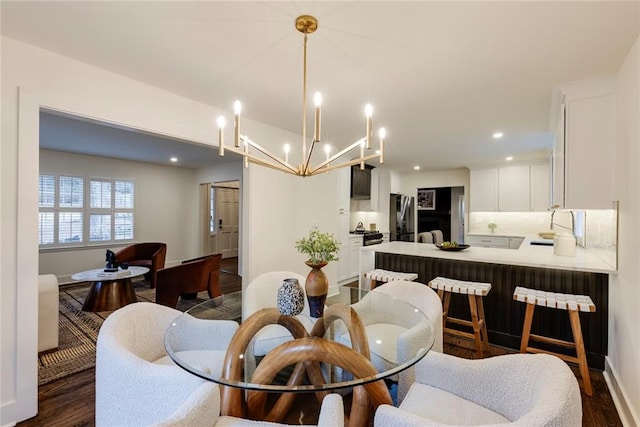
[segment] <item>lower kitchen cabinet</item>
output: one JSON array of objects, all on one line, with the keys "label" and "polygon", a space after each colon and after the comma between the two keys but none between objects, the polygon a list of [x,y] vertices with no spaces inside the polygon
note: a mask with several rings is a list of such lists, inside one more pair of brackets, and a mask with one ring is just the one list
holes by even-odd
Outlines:
[{"label": "lower kitchen cabinet", "polygon": [[491,236],[471,235],[467,235],[465,240],[468,245],[480,247],[500,248],[509,249],[509,237],[505,236]]},{"label": "lower kitchen cabinet", "polygon": [[465,243],[477,247],[497,248],[510,249],[518,249],[524,240],[524,237],[514,236],[502,236],[480,235],[467,235],[465,239]]},{"label": "lower kitchen cabinet", "polygon": [[348,261],[349,269],[349,273],[348,278],[356,278],[359,273],[359,255],[360,249],[363,244],[363,238],[360,234],[358,237],[349,237],[349,249],[348,253],[349,263]]}]

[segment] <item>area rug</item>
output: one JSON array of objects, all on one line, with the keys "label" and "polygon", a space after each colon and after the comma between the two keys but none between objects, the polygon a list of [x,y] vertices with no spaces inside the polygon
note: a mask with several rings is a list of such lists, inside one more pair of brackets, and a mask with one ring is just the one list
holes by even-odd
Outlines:
[{"label": "area rug", "polygon": [[[40,353],[38,357],[38,385],[44,385],[95,366],[96,344],[98,333],[103,322],[112,311],[94,313],[82,311],[82,307],[91,283],[86,282],[77,284],[60,286],[59,323],[59,347],[53,351]],[[241,315],[241,298],[237,294],[235,298],[229,296],[225,303],[226,309],[220,309],[220,318],[230,318],[239,319]],[[155,289],[150,289],[147,281],[143,279],[134,282],[134,288],[139,301],[155,302]],[[194,300],[179,300],[177,309],[184,311],[196,305],[209,299],[207,292],[200,292]]]}]

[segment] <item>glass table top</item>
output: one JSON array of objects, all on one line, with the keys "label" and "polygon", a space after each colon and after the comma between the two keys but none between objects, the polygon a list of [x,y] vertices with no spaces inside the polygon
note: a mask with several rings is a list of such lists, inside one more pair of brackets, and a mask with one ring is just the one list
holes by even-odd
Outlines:
[{"label": "glass table top", "polygon": [[424,357],[434,343],[434,332],[426,315],[405,301],[374,290],[369,292],[347,287],[339,287],[339,293],[328,298],[323,316],[316,319],[308,315],[282,316],[276,307],[275,294],[272,302],[266,301],[262,305],[270,306],[242,319],[242,292],[236,292],[212,299],[193,307],[175,319],[165,333],[165,347],[172,360],[179,366],[197,376],[227,386],[250,390],[281,392],[304,392],[336,389],[366,384],[387,378],[392,378]]}]

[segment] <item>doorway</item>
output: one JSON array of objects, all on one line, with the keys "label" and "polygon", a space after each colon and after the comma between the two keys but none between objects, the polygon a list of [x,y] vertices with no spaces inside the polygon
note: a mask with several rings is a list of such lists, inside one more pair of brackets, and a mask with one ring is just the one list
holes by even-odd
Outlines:
[{"label": "doorway", "polygon": [[203,250],[205,254],[214,253],[221,253],[223,259],[230,258],[238,256],[239,240],[239,181],[225,181],[223,182],[201,184],[203,193],[203,207],[204,211],[203,216],[206,220],[203,225],[204,240],[204,245]]}]

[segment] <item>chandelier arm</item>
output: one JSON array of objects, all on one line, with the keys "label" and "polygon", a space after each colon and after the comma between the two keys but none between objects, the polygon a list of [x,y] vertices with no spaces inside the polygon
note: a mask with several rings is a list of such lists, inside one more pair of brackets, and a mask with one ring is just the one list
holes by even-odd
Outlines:
[{"label": "chandelier arm", "polygon": [[314,140],[313,140],[310,145],[308,154],[303,164],[303,174],[305,174],[309,171],[311,158],[315,145],[316,141]]},{"label": "chandelier arm", "polygon": [[359,164],[363,161],[368,161],[380,157],[380,154],[371,154],[363,158],[359,158],[344,162],[339,164],[333,165],[326,167],[318,167],[314,168],[311,172],[306,175],[308,176],[313,176],[317,174],[324,173],[340,168]]},{"label": "chandelier arm", "polygon": [[281,159],[264,148],[246,136],[245,135],[241,135],[240,139],[247,144],[261,152],[263,154],[279,164],[280,165],[288,169],[297,174],[298,172],[297,168],[296,168],[285,161]]},{"label": "chandelier arm", "polygon": [[284,172],[286,172],[294,175],[298,175],[298,171],[290,165],[282,165],[278,164],[262,159],[251,153],[247,153],[243,150],[232,147],[225,147],[225,151],[230,151],[243,157],[247,159],[251,162],[257,164],[274,169]]},{"label": "chandelier arm", "polygon": [[[349,146],[320,163],[316,168],[312,168],[312,171],[322,168],[336,160],[336,159],[358,147],[362,144],[364,138],[360,139]],[[360,158],[357,159],[360,161]]]}]

